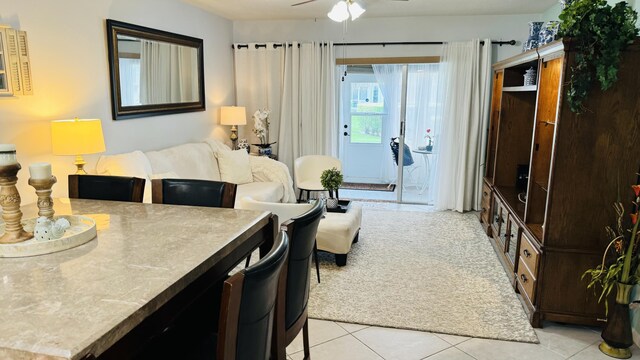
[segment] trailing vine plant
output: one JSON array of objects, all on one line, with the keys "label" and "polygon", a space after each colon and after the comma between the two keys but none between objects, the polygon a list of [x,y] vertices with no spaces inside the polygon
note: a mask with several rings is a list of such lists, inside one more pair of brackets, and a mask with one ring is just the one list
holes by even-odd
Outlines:
[{"label": "trailing vine plant", "polygon": [[571,76],[569,80],[567,96],[570,107],[573,112],[579,114],[585,109],[583,103],[596,80],[603,91],[609,89],[617,80],[617,75],[620,62],[620,54],[627,46],[633,42],[638,33],[636,23],[638,15],[626,2],[622,1],[613,6],[609,5],[606,0],[575,0],[565,7],[559,17],[561,21],[559,36],[572,38],[576,53],[575,63],[572,67]]}]

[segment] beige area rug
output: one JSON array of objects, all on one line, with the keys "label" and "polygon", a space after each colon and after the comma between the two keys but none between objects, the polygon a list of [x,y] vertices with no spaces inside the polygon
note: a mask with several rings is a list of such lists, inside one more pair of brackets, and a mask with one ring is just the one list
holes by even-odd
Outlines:
[{"label": "beige area rug", "polygon": [[475,214],[461,214],[453,212],[426,212],[386,211],[364,208],[360,241],[353,245],[346,267],[336,267],[333,255],[320,256],[321,284],[317,283],[313,270],[308,314],[312,318],[388,327],[401,328],[482,338],[538,343],[538,338],[528,322],[523,309],[487,237],[483,232]]}]

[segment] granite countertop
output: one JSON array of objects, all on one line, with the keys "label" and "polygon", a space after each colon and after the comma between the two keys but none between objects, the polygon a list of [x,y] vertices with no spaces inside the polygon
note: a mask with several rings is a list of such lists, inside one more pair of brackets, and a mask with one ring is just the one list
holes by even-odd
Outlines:
[{"label": "granite countertop", "polygon": [[[206,270],[219,256],[218,252],[226,246],[233,246],[268,223],[268,213],[242,210],[84,200],[55,199],[56,214],[72,214],[89,216],[96,220],[98,232],[97,238],[84,245],[58,253],[25,258],[0,258],[0,359],[77,359],[89,352],[100,354],[142,321],[147,316]],[[38,211],[34,204],[23,208],[24,218],[35,217]]]}]

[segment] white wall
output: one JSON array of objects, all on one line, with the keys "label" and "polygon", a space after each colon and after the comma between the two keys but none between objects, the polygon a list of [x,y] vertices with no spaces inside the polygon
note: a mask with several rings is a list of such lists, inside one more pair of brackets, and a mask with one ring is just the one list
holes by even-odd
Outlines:
[{"label": "white wall", "polygon": [[[251,21],[234,21],[234,42],[293,41],[372,42],[425,41],[454,41],[488,37],[494,40],[509,40],[514,39],[519,42],[517,46],[494,46],[494,57],[497,61],[521,52],[521,42],[527,38],[528,30],[528,22],[540,20],[540,14],[525,15],[477,16],[438,16],[390,18],[361,18],[353,22],[348,22],[346,32],[343,36],[343,24],[339,24],[325,18],[313,20]],[[396,46],[338,47],[337,57],[356,57],[417,56],[440,55],[440,46],[423,45],[421,46]]]},{"label": "white wall", "polygon": [[[23,168],[19,175],[19,188],[24,204],[35,201],[34,190],[27,185],[29,163],[40,161],[51,162],[59,182],[54,188],[54,196],[67,196],[67,174],[74,172],[73,157],[60,157],[51,155],[50,120],[78,117],[102,119],[107,153],[121,153],[137,149],[146,150],[157,149],[185,142],[201,140],[211,136],[226,139],[225,129],[217,125],[220,105],[234,104],[233,67],[231,47],[232,39],[232,22],[176,0],[62,0],[52,1],[30,0],[0,0],[0,22],[28,32],[35,95],[0,98],[0,143],[16,143],[18,151],[18,158]],[[204,39],[205,82],[207,111],[127,120],[113,121],[110,108],[109,72],[107,55],[105,21],[109,18]],[[94,168],[98,155],[86,156],[88,170]]]}]

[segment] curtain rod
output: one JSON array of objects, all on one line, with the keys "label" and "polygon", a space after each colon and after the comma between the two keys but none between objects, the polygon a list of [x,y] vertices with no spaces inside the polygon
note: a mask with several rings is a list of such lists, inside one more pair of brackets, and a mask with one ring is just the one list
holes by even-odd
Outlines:
[{"label": "curtain rod", "polygon": [[[442,41],[433,41],[429,42],[374,42],[352,43],[334,43],[334,46],[377,46],[398,45],[442,45],[446,43]],[[510,40],[508,41],[491,41],[492,45],[498,45],[500,46],[507,45],[516,46],[516,40]],[[255,49],[262,48],[266,48],[268,44],[255,44]],[[239,49],[247,48],[250,46],[247,44],[241,44],[236,47]],[[278,48],[283,46],[283,44],[273,44],[273,48]],[[484,41],[480,41],[480,45],[484,45]],[[292,43],[287,45],[291,47]],[[235,45],[232,45],[232,48],[235,48]],[[327,45],[327,43],[323,43],[323,45]],[[298,43],[298,48],[300,45]]]}]

